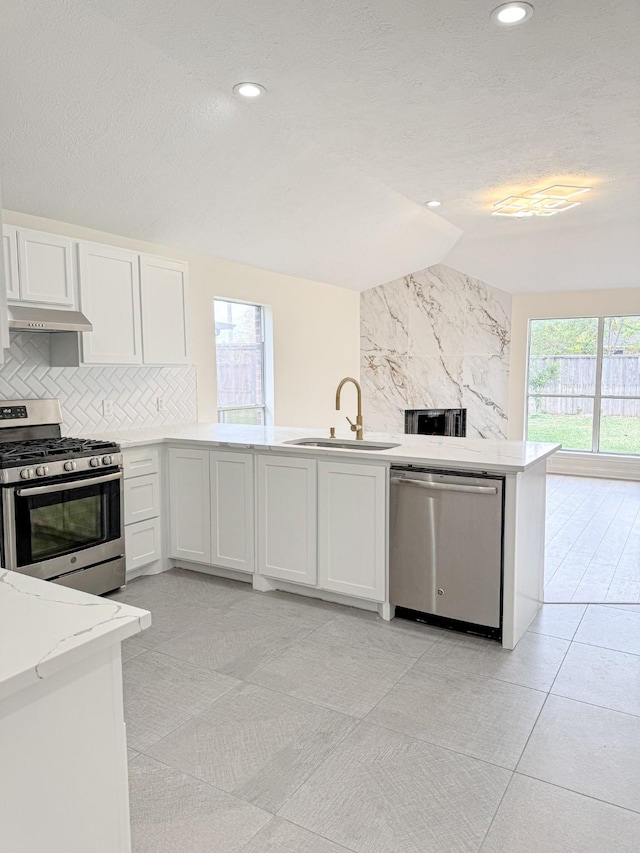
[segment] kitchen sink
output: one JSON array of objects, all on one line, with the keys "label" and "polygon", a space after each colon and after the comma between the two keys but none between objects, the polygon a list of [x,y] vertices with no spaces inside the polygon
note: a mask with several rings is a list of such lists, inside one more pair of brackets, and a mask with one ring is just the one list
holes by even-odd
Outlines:
[{"label": "kitchen sink", "polygon": [[289,445],[295,445],[303,447],[328,448],[369,451],[380,451],[392,449],[401,446],[397,443],[390,443],[362,440],[349,440],[326,438],[304,438],[283,442]]}]

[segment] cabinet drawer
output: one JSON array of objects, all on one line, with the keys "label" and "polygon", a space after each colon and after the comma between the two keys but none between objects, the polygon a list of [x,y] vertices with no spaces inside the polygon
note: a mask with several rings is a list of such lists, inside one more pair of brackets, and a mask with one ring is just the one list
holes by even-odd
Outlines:
[{"label": "cabinet drawer", "polygon": [[150,446],[123,450],[123,466],[125,479],[158,473],[159,469],[159,451],[157,447]]},{"label": "cabinet drawer", "polygon": [[142,477],[138,477],[124,482],[124,523],[127,525],[147,520],[159,516],[160,512],[160,500],[159,477],[158,473]]},{"label": "cabinet drawer", "polygon": [[161,558],[161,539],[160,520],[156,518],[150,520],[137,522],[125,528],[125,546],[126,568],[129,571],[142,567]]}]

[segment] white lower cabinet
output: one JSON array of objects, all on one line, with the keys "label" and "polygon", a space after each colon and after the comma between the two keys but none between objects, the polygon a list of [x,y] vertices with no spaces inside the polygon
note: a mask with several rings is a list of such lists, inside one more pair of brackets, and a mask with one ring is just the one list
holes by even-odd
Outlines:
[{"label": "white lower cabinet", "polygon": [[258,572],[268,577],[315,586],[317,581],[317,464],[315,459],[270,455],[259,455],[257,500],[258,510]]},{"label": "white lower cabinet", "polygon": [[255,567],[254,458],[252,453],[196,450],[169,448],[170,553],[169,557],[252,573]]},{"label": "white lower cabinet", "polygon": [[162,514],[159,452],[157,448],[142,447],[123,450],[123,471],[124,529],[126,569],[128,575],[142,568],[162,559],[161,512]]},{"label": "white lower cabinet", "polygon": [[210,462],[212,557],[211,561],[214,565],[247,572],[253,572],[255,568],[255,549],[254,476],[253,472],[254,458],[252,454],[235,452],[214,451],[210,453]]},{"label": "white lower cabinet", "polygon": [[160,495],[159,474],[154,474],[124,480],[125,525],[147,520],[157,517],[160,512]]},{"label": "white lower cabinet", "polygon": [[158,447],[148,446],[142,446],[142,447],[126,449],[123,453],[123,466],[125,479],[143,476],[153,474],[159,472],[160,468],[160,456]]},{"label": "white lower cabinet", "polygon": [[148,565],[160,559],[162,554],[160,518],[153,518],[148,520],[130,524],[125,527],[125,543],[126,565],[127,573]]},{"label": "white lower cabinet", "polygon": [[170,545],[170,557],[199,563],[212,564],[211,555],[211,503],[210,480],[210,453],[205,451],[176,448],[169,448],[168,454],[169,462]]},{"label": "white lower cabinet", "polygon": [[[170,558],[261,575],[265,577],[377,602],[386,601],[387,525],[387,466],[353,463],[269,453],[255,455],[251,452],[169,448]],[[143,484],[154,479],[148,475],[139,477],[139,499],[129,503],[143,513],[151,498],[145,496]],[[145,524],[141,519],[134,526]]]},{"label": "white lower cabinet", "polygon": [[318,586],[323,589],[383,603],[386,597],[386,492],[387,470],[385,466],[325,461],[318,461]]}]

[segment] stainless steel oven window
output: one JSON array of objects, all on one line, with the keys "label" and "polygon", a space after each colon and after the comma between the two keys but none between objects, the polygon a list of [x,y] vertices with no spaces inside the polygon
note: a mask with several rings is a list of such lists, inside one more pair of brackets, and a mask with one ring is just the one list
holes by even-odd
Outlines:
[{"label": "stainless steel oven window", "polygon": [[81,496],[75,495],[70,498],[68,494],[60,501],[51,500],[34,503],[29,513],[31,534],[31,557],[33,562],[54,557],[87,546],[105,541],[105,524],[102,497],[99,493]]},{"label": "stainless steel oven window", "polygon": [[84,479],[75,483],[65,482],[33,487],[16,488],[14,498],[16,564],[18,568],[51,560],[98,546],[121,537],[120,478],[96,477],[94,481]]}]

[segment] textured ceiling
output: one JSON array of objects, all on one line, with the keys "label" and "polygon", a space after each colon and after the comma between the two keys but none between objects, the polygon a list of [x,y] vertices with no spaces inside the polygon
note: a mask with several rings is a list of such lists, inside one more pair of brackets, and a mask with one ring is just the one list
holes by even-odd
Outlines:
[{"label": "textured ceiling", "polygon": [[[54,3],[4,0],[0,41],[0,161],[5,207],[157,242],[178,245],[266,268],[361,290],[441,260],[505,290],[520,291],[639,286],[640,280],[640,4],[633,0],[534,0],[535,15],[521,27],[499,30],[488,21],[496,0],[221,0],[60,0]],[[515,190],[547,185],[557,179],[595,187],[582,206],[549,219],[508,220],[489,216],[490,205]],[[254,79],[267,87],[268,95],[252,103],[230,95],[234,82]],[[436,215],[421,204],[434,196],[445,202]]]}]

